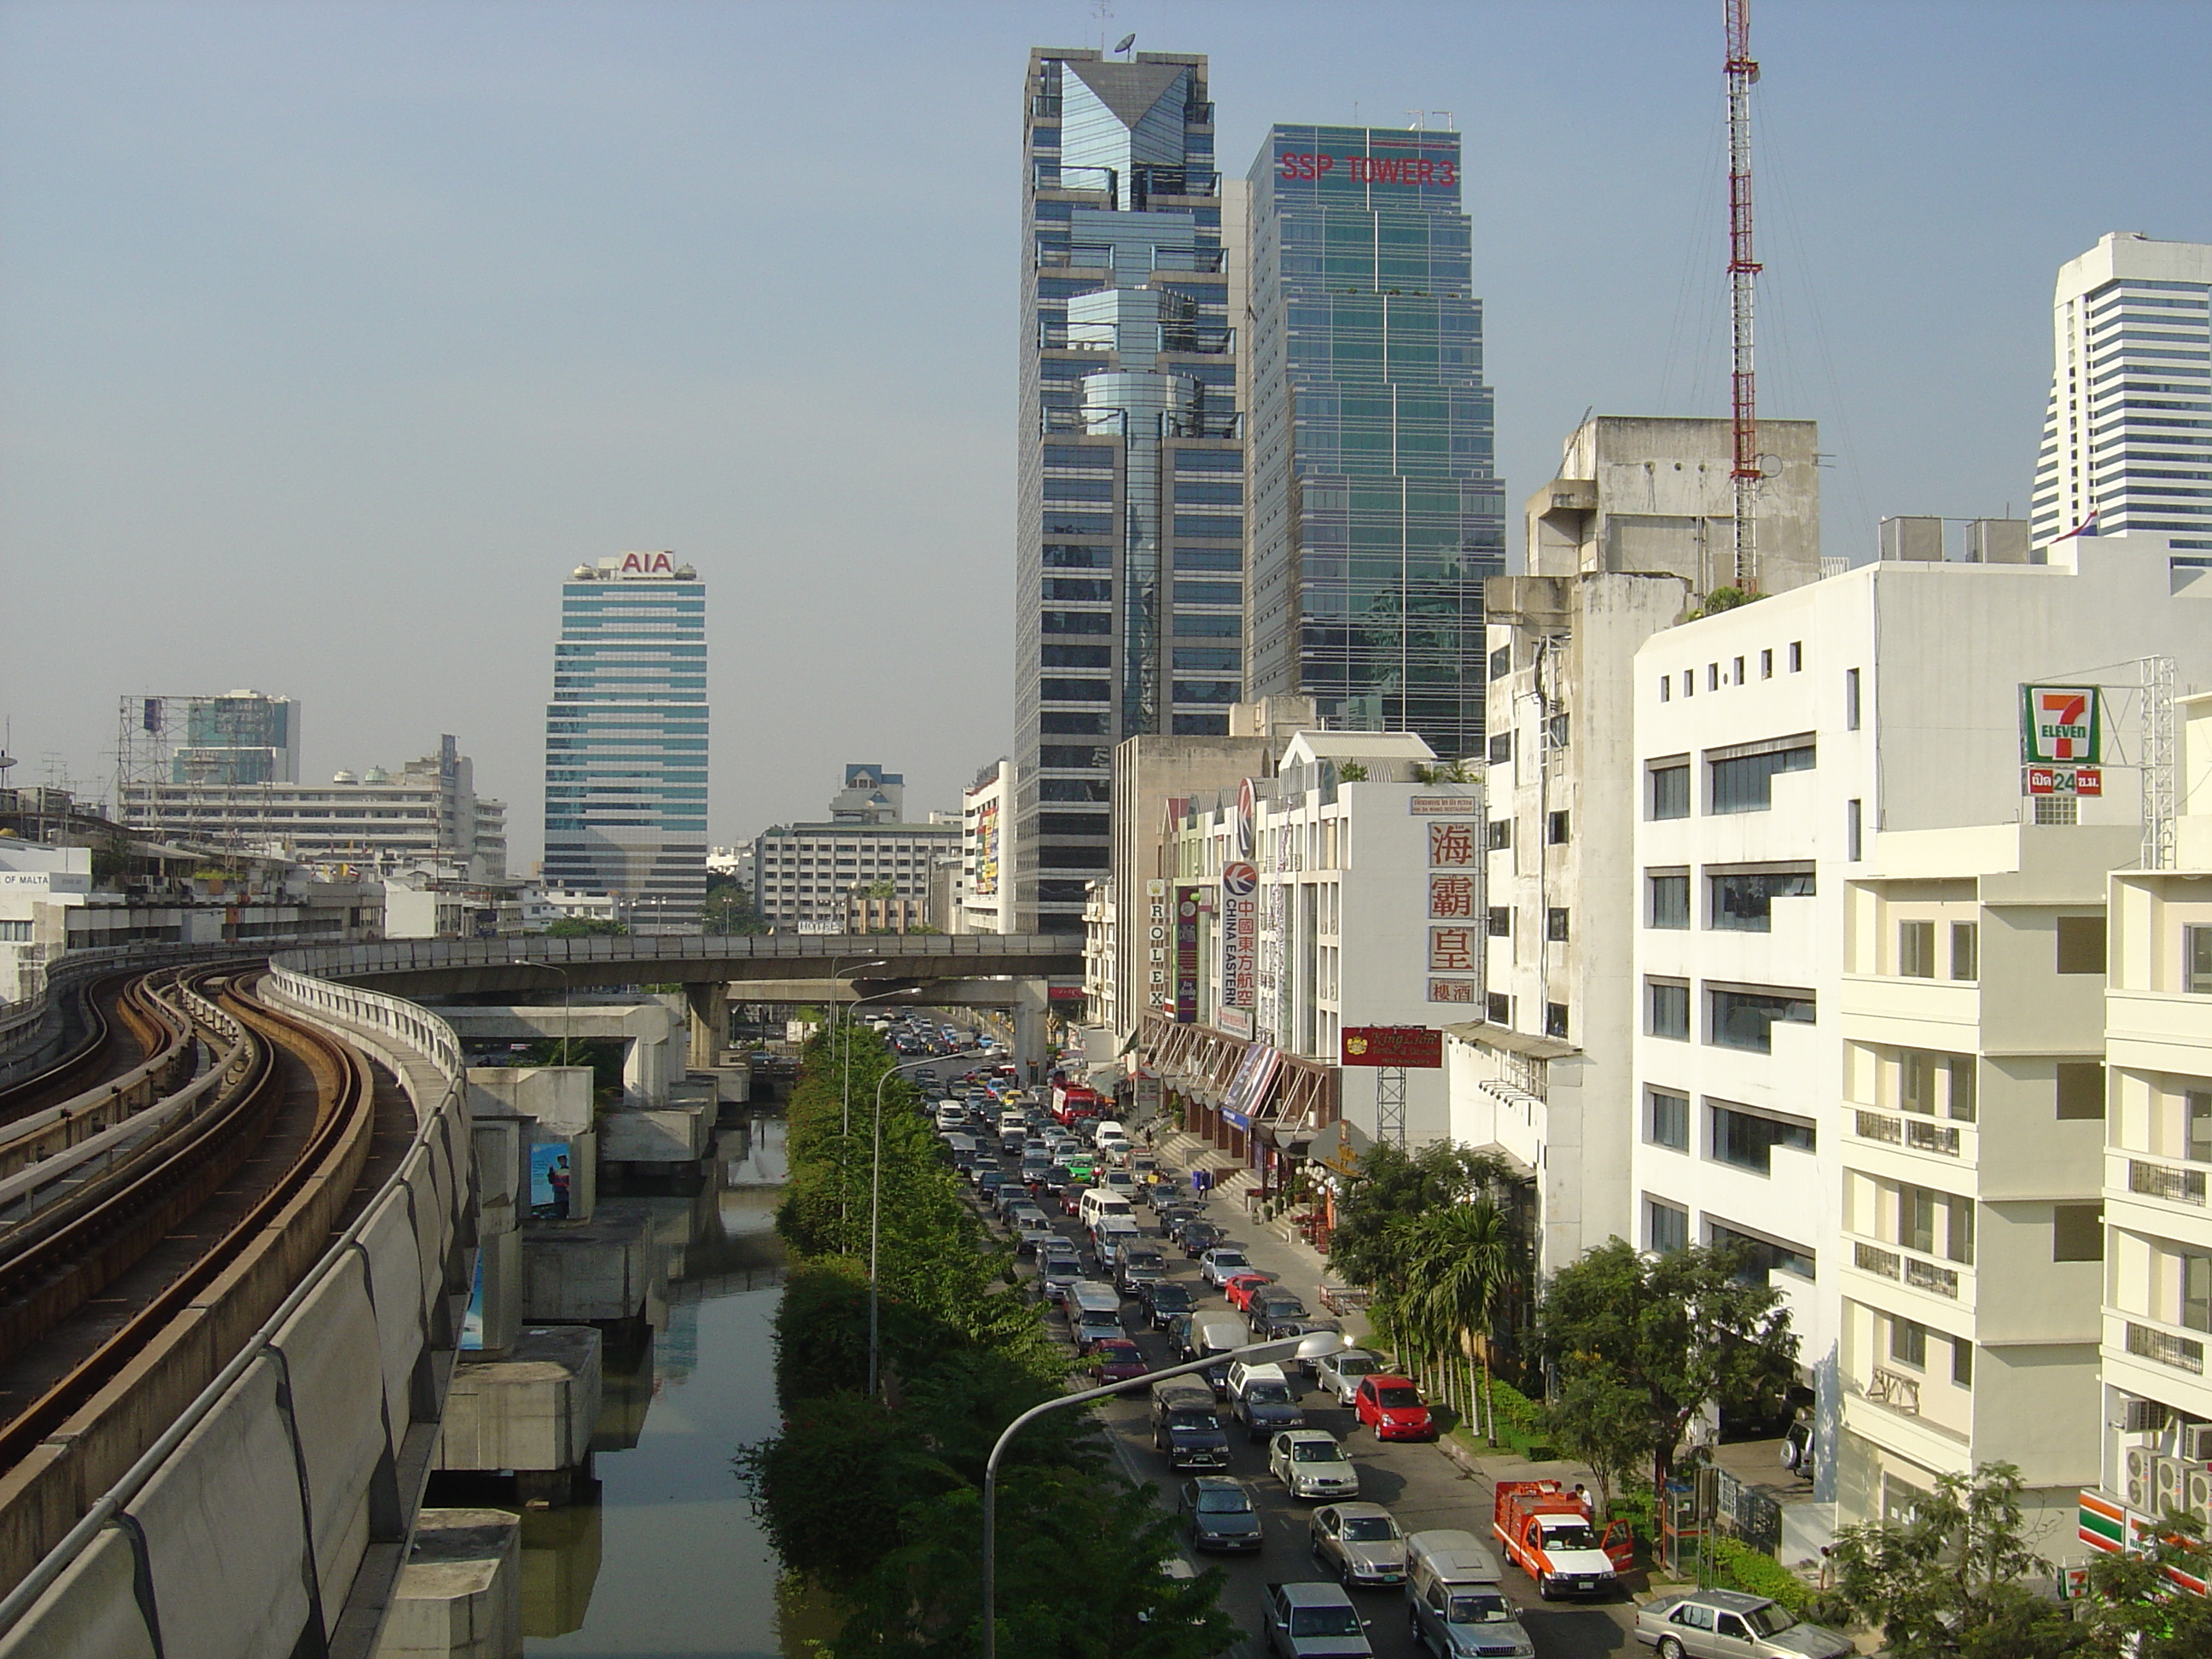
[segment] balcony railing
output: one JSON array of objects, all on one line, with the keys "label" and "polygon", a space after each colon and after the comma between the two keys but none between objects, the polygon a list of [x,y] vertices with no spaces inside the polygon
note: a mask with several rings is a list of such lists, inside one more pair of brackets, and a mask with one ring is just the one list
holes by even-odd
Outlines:
[{"label": "balcony railing", "polygon": [[2207,1171],[2185,1169],[2131,1158],[2128,1165],[2128,1183],[2130,1193],[2204,1207],[2207,1202]]},{"label": "balcony railing", "polygon": [[2204,1370],[2204,1343],[2130,1322],[2125,1328],[2125,1348],[2130,1354],[2195,1375],[2203,1375]]},{"label": "balcony railing", "polygon": [[1904,1121],[1904,1145],[1913,1149],[1956,1158],[1960,1155],[1960,1138],[1957,1127],[1917,1118],[1908,1118]]},{"label": "balcony railing", "polygon": [[1869,1401],[1887,1406],[1898,1412],[1917,1416],[1920,1409],[1918,1378],[1877,1366],[1872,1370],[1864,1395]]},{"label": "balcony railing", "polygon": [[1912,1115],[1903,1116],[1861,1108],[1854,1111],[1854,1133],[1860,1138],[1954,1158],[1962,1157],[1962,1136],[1958,1126]]},{"label": "balcony railing", "polygon": [[1902,1144],[1902,1126],[1899,1119],[1882,1114],[1862,1109],[1856,1112],[1855,1131],[1860,1138],[1893,1144]]},{"label": "balcony railing", "polygon": [[1905,1257],[1904,1263],[1904,1283],[1955,1300],[1960,1295],[1960,1279],[1957,1271],[1915,1257]]},{"label": "balcony railing", "polygon": [[1853,1242],[1853,1264],[1857,1269],[1895,1280],[1901,1279],[1903,1258],[1898,1254],[1863,1242]]}]

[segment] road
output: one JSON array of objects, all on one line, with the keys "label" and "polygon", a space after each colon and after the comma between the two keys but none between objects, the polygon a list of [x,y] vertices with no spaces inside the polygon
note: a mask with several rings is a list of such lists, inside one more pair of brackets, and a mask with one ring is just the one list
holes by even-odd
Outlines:
[{"label": "road", "polygon": [[[1406,1531],[1460,1527],[1487,1539],[1492,1494],[1489,1482],[1467,1474],[1431,1443],[1379,1443],[1366,1431],[1351,1435],[1352,1413],[1310,1389],[1301,1401],[1310,1425],[1334,1432],[1348,1445],[1361,1480],[1360,1498],[1388,1506]],[[1267,1582],[1330,1578],[1310,1557],[1309,1527],[1314,1504],[1292,1498],[1267,1471],[1263,1445],[1249,1443],[1231,1422],[1231,1474],[1249,1485],[1261,1510],[1265,1541],[1257,1555],[1193,1556],[1200,1566],[1219,1565],[1224,1575],[1222,1604],[1248,1632],[1247,1653],[1261,1655],[1259,1601]],[[1520,1609],[1540,1659],[1592,1659],[1645,1653],[1631,1635],[1634,1607],[1625,1599],[1592,1604],[1540,1602],[1525,1577],[1509,1568],[1506,1592]],[[1108,1403],[1100,1413],[1123,1468],[1135,1480],[1152,1486],[1171,1513],[1181,1480],[1152,1449],[1146,1396],[1140,1389],[1127,1400]],[[1408,1659],[1422,1651],[1410,1635],[1402,1591],[1389,1589],[1356,1591],[1377,1659]],[[1279,1240],[1263,1236],[1239,1238],[1255,1261],[1311,1298],[1310,1273]],[[1226,1307],[1220,1292],[1207,1289],[1176,1245],[1164,1243],[1172,1278],[1189,1282],[1205,1310]],[[1123,1321],[1151,1360],[1162,1366],[1174,1362],[1164,1339],[1143,1326],[1139,1304],[1127,1302]],[[941,1076],[954,1077],[976,1062],[968,1055],[943,1061]],[[1080,1244],[1079,1224],[1064,1218],[1060,1230]],[[1054,1310],[1045,1316],[1055,1334],[1066,1334],[1060,1316]]]}]

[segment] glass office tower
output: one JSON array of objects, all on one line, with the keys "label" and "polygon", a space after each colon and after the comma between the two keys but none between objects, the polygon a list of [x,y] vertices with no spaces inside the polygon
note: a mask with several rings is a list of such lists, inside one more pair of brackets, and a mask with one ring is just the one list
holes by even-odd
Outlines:
[{"label": "glass office tower", "polygon": [[704,588],[692,567],[660,550],[628,553],[578,567],[562,587],[562,629],[556,648],[553,699],[547,710],[544,881],[550,888],[616,894],[635,932],[696,933],[702,927],[708,847],[708,727]]},{"label": "glass office tower", "polygon": [[1122,62],[1089,51],[1032,51],[1025,85],[1013,829],[1016,926],[1046,931],[1079,931],[1085,886],[1109,867],[1111,748],[1134,733],[1223,732],[1242,689],[1243,463],[1213,130],[1203,56],[1144,53]]},{"label": "glass office tower", "polygon": [[1356,728],[1414,731],[1445,758],[1479,756],[1484,739],[1483,580],[1504,571],[1504,487],[1493,474],[1493,395],[1482,379],[1480,302],[1471,293],[1471,222],[1461,209],[1462,142],[1455,131],[1276,125],[1250,170],[1249,455],[1248,696],[1310,694],[1324,718]]}]

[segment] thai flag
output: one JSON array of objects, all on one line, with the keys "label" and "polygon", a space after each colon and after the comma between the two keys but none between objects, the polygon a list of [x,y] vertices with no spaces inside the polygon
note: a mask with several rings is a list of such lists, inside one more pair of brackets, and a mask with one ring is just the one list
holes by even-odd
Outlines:
[{"label": "thai flag", "polygon": [[2063,540],[2085,535],[2094,536],[2097,534],[2097,514],[2094,510],[2089,516],[2074,528],[2055,539]]}]

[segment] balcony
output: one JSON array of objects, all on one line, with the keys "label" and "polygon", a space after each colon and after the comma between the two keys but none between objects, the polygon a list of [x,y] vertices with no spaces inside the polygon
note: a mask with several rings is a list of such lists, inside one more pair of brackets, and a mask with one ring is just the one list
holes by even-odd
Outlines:
[{"label": "balcony", "polygon": [[2205,1345],[2203,1340],[2130,1319],[2125,1322],[2124,1347],[2127,1354],[2195,1376],[2203,1376]]},{"label": "balcony", "polygon": [[1978,1150],[1976,1124],[1859,1106],[1851,1107],[1850,1130],[1856,1139],[1969,1164],[1977,1162]]},{"label": "balcony", "polygon": [[2186,1168],[2130,1156],[2127,1163],[2127,1190],[2131,1194],[2159,1199],[2166,1201],[2204,1207],[2207,1201],[2207,1171],[2201,1168]]},{"label": "balcony", "polygon": [[1864,1391],[1864,1397],[1870,1401],[1910,1415],[1918,1416],[1920,1410],[1919,1380],[1911,1376],[1876,1366],[1872,1371]]},{"label": "balcony", "polygon": [[1954,1304],[1972,1307],[1974,1279],[1971,1264],[1948,1262],[1905,1247],[1863,1239],[1852,1239],[1851,1266],[1854,1269]]}]

